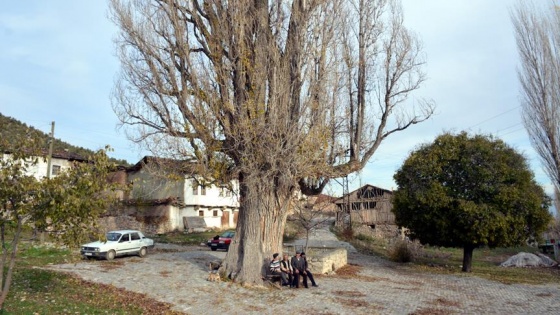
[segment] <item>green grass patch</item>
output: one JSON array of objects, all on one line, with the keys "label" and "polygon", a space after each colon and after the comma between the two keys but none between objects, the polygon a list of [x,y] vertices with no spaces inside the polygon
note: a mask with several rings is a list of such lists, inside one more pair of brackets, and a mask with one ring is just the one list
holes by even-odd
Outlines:
[{"label": "green grass patch", "polygon": [[[405,265],[417,271],[444,274],[451,274],[459,276],[474,276],[509,284],[518,283],[533,284],[560,283],[560,271],[559,267],[545,268],[526,268],[500,267],[500,264],[512,256],[522,252],[537,253],[537,249],[530,246],[506,248],[480,248],[473,250],[472,273],[462,273],[463,249],[428,246],[423,246],[414,249],[414,256],[412,262]],[[389,240],[358,234],[351,239],[346,239],[359,251],[366,254],[380,256],[391,260],[391,244]],[[343,240],[346,233],[333,230]]]},{"label": "green grass patch", "polygon": [[57,264],[73,262],[79,260],[80,257],[68,249],[53,247],[55,246],[43,246],[36,244],[25,243],[20,246],[20,250],[17,256],[18,260],[17,264],[20,267],[42,266],[52,264]]},{"label": "green grass patch", "polygon": [[71,275],[40,268],[50,264],[69,263],[80,259],[78,254],[67,249],[62,249],[50,246],[41,246],[23,242],[18,253],[10,291],[0,314],[119,314],[181,314],[170,310],[171,305],[159,302],[144,295],[119,289],[109,285],[98,284],[82,280]]},{"label": "green grass patch", "polygon": [[153,300],[141,294],[123,291],[111,286],[88,282],[69,275],[40,269],[18,268],[14,274],[13,284],[5,304],[4,314],[140,314],[174,314],[169,310],[170,306]]},{"label": "green grass patch", "polygon": [[221,234],[226,231],[210,231],[206,232],[187,233],[179,232],[173,232],[151,236],[155,242],[162,243],[181,245],[200,245],[201,243],[205,243],[214,236]]}]

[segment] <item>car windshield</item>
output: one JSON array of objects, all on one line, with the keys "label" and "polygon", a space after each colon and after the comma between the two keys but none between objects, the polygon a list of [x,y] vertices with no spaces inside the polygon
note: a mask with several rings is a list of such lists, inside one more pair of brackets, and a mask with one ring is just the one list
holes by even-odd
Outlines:
[{"label": "car windshield", "polygon": [[107,233],[106,237],[108,241],[118,241],[121,236],[121,234],[119,233]]},{"label": "car windshield", "polygon": [[223,238],[233,238],[235,233],[236,232],[230,231],[224,233],[220,236]]}]

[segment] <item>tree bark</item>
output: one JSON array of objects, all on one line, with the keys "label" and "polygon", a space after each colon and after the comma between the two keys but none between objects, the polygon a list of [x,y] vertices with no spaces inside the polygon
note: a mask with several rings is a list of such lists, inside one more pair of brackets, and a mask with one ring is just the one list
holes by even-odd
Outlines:
[{"label": "tree bark", "polygon": [[[14,234],[14,238],[11,245],[11,253],[10,257],[8,270],[6,271],[6,275],[4,278],[4,268],[2,268],[2,277],[3,283],[0,283],[2,290],[0,294],[0,310],[3,310],[3,306],[9,292],[11,285],[18,247],[19,240],[21,233],[23,223],[21,218],[18,218],[17,222],[17,226]],[[3,260],[2,267],[4,267],[5,257],[6,253],[3,253]],[[7,250],[4,246],[3,248],[3,252]]]},{"label": "tree bark", "polygon": [[[270,256],[275,252],[282,252],[282,239],[291,192],[281,189],[276,190],[275,181],[264,178],[256,182],[243,180],[240,184],[240,203],[239,218],[236,229],[236,234],[231,243],[222,268],[222,272],[234,281],[246,286],[262,285],[262,278],[266,272]],[[285,191],[280,196],[277,191]]]},{"label": "tree bark", "polygon": [[463,264],[462,271],[465,272],[471,272],[472,260],[473,251],[476,247],[472,244],[467,244],[469,245],[464,245]]}]

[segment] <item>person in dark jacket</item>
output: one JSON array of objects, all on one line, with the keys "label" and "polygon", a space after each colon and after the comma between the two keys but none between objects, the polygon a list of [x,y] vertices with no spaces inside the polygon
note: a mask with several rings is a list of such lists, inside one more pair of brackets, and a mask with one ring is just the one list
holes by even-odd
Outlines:
[{"label": "person in dark jacket", "polygon": [[305,271],[307,276],[311,282],[313,287],[318,287],[318,286],[315,281],[313,275],[310,270],[309,267],[308,262],[306,256],[304,252],[302,252],[301,255],[305,262]]},{"label": "person in dark jacket", "polygon": [[299,284],[300,276],[304,277],[303,278],[303,283],[305,288],[308,288],[307,278],[307,274],[305,270],[305,261],[301,256],[301,251],[297,250],[299,251],[296,251],[296,255],[292,258],[291,262],[294,274],[294,286],[299,289]]}]

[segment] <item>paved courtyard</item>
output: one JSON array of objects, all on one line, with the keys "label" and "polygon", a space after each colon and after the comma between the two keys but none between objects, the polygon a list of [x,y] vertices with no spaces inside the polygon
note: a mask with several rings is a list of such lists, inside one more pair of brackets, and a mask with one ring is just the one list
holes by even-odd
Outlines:
[{"label": "paved courtyard", "polygon": [[166,250],[152,252],[145,258],[131,257],[119,258],[112,262],[102,261],[85,261],[75,264],[55,265],[53,269],[77,274],[84,279],[107,284],[148,295],[158,300],[171,303],[176,310],[191,314],[268,314],[291,313],[320,314],[560,314],[560,284],[536,285],[508,285],[467,275],[456,276],[419,273],[405,266],[386,261],[380,258],[359,254],[349,244],[340,244],[328,229],[323,229],[313,234],[311,241],[314,245],[323,244],[346,246],[349,250],[348,262],[360,268],[358,278],[339,275],[317,277],[319,288],[299,289],[255,289],[243,288],[227,282],[210,282],[206,280],[208,272],[208,262],[225,257],[225,252],[213,252],[203,247],[176,247],[168,246]]}]

